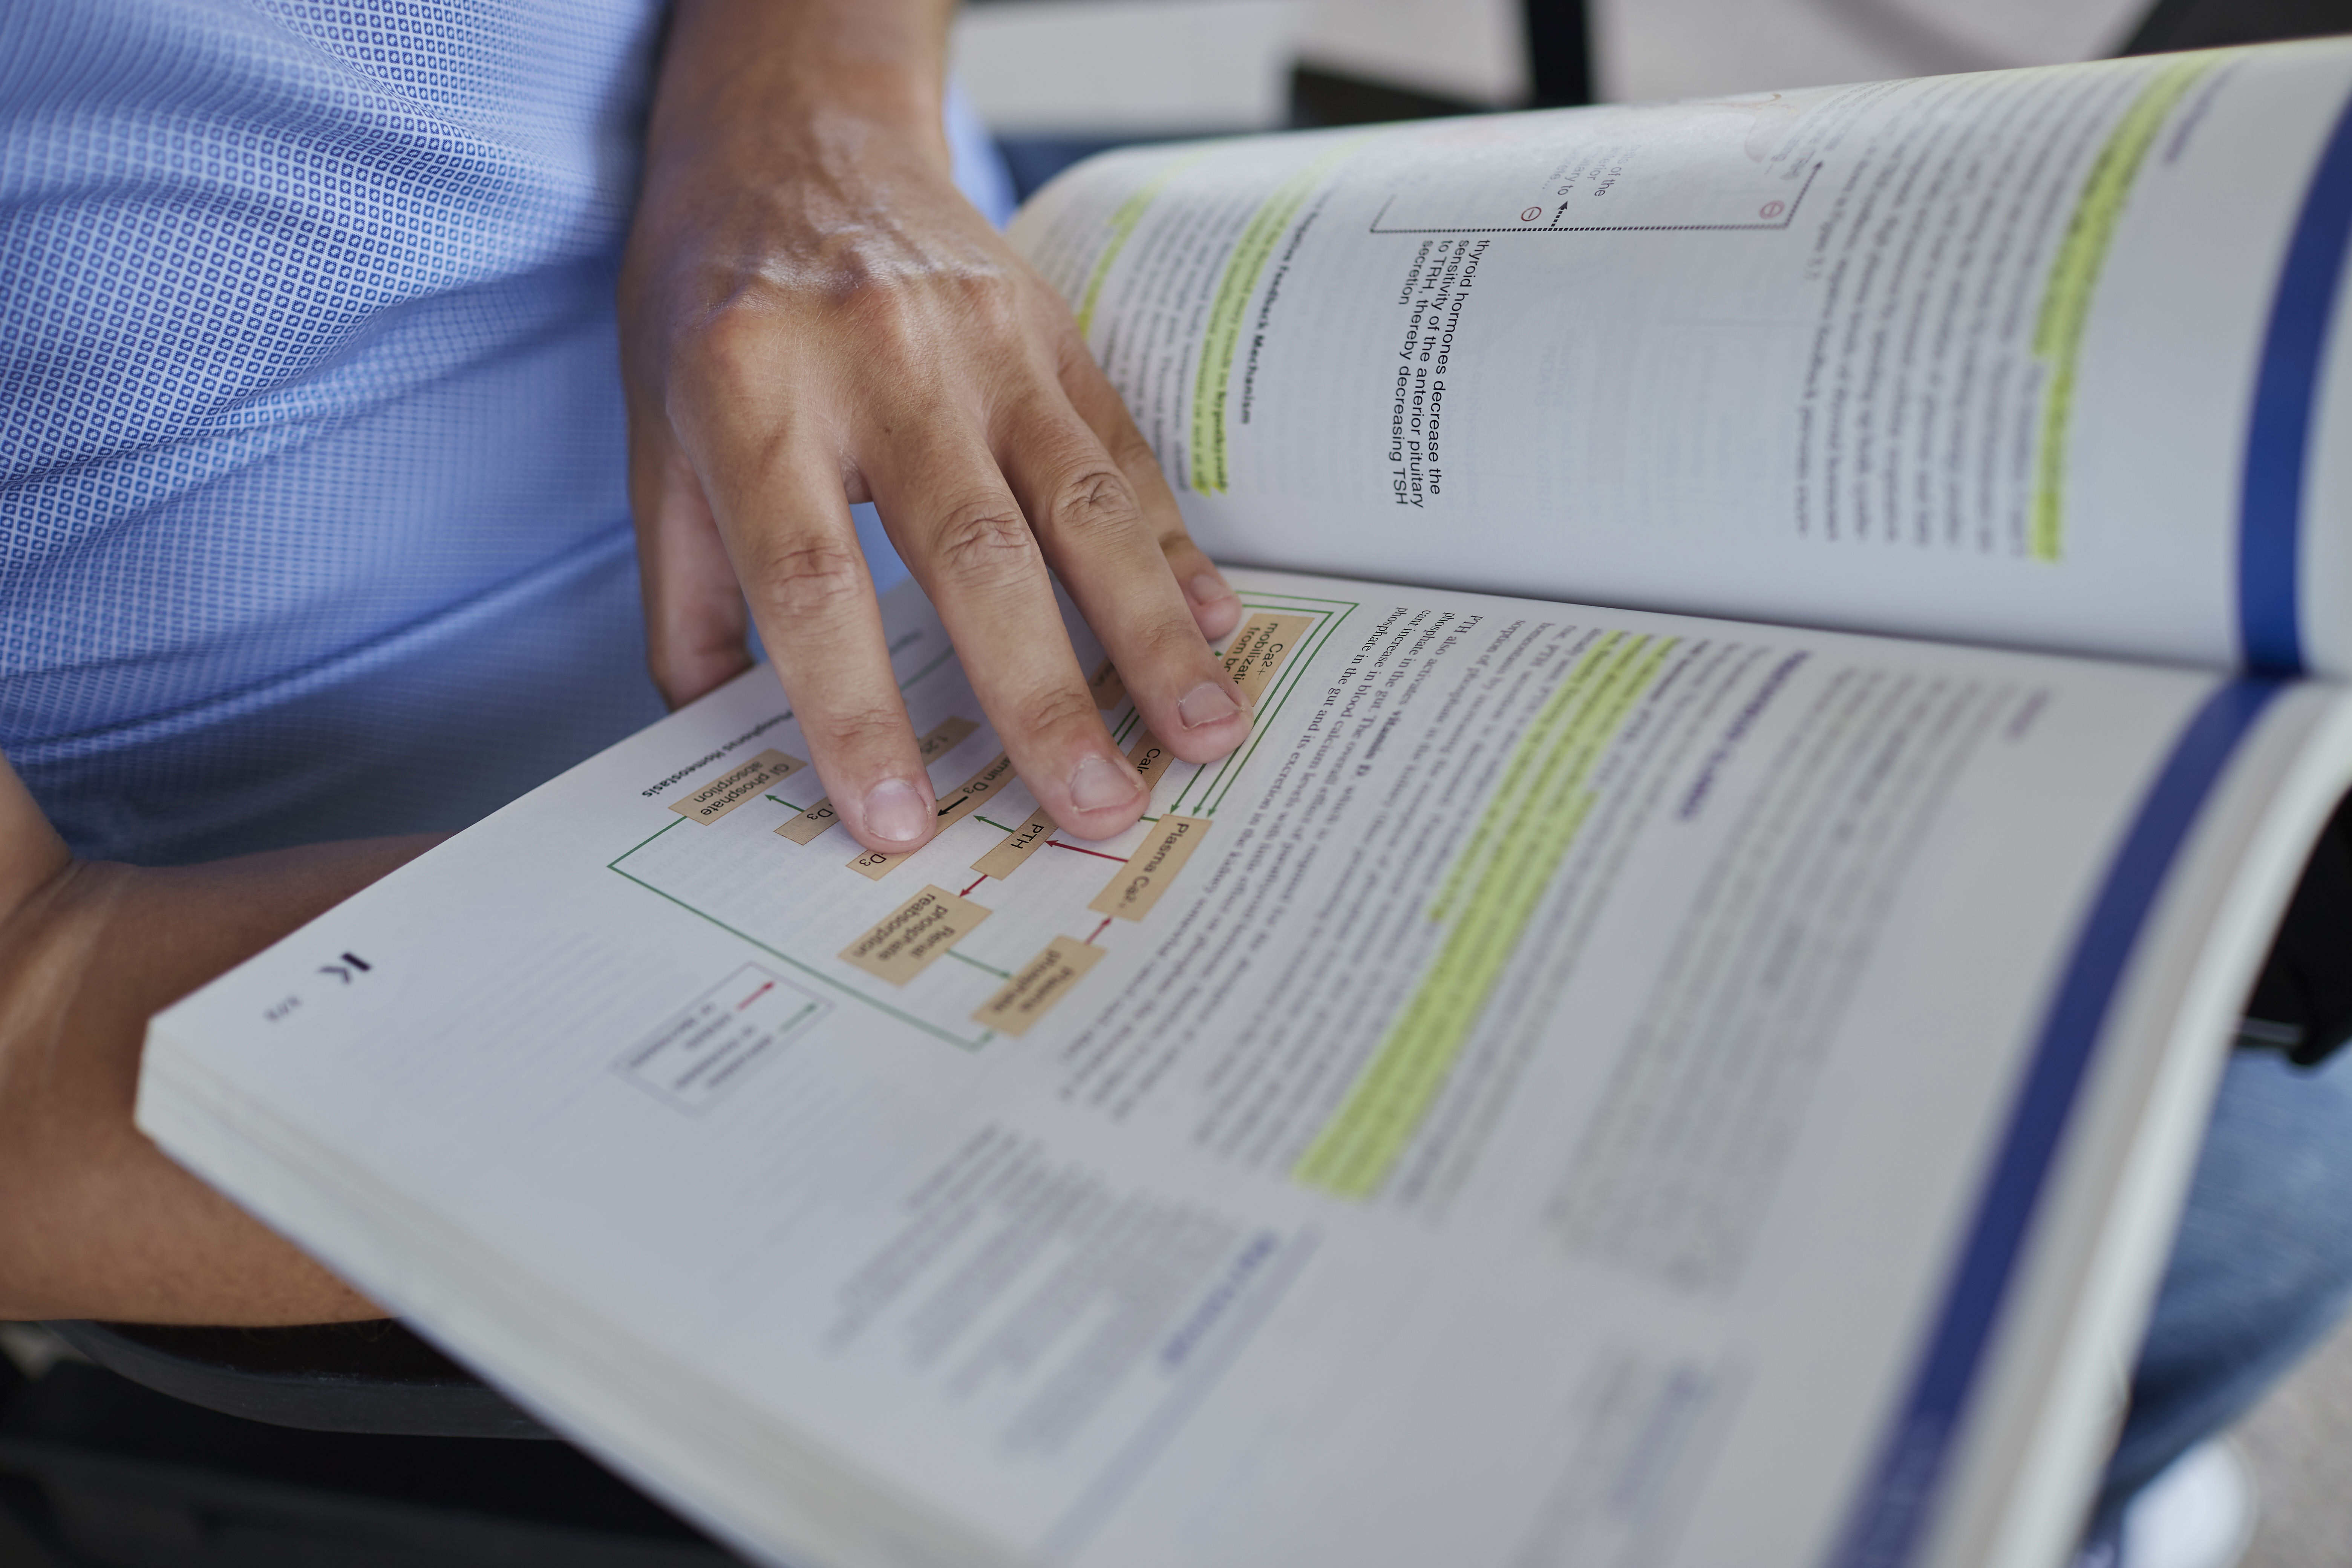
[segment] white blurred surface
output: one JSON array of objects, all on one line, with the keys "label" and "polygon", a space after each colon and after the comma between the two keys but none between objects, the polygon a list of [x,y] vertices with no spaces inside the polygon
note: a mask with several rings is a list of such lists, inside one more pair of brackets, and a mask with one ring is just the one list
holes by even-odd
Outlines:
[{"label": "white blurred surface", "polygon": [[2261,1501],[2253,1541],[2240,1568],[2344,1568],[2352,1563],[2352,1490],[2347,1474],[2352,1471],[2352,1323],[2346,1324],[2287,1379],[2269,1394],[2233,1434],[2233,1442],[2250,1464]]},{"label": "white blurred surface", "polygon": [[2149,5],[2147,0],[1586,0],[1594,37],[1599,95],[1619,100],[1694,97],[2084,59],[2110,55],[2126,40]]},{"label": "white blurred surface", "polygon": [[1527,89],[1518,0],[1003,0],[964,9],[956,26],[956,68],[991,123],[1003,133],[1204,132],[1276,128],[1286,118],[1288,72],[1295,58],[1476,103],[1505,105],[1520,101]]},{"label": "white blurred surface", "polygon": [[[992,125],[1005,133],[1135,134],[1274,129],[1285,121],[1289,67],[1299,59],[1381,81],[1482,104],[1515,105],[1528,90],[1519,0],[1001,0],[966,8],[956,26],[957,67]],[[1589,0],[1599,96],[1612,100],[1676,98],[2085,58],[2111,53],[2131,31],[2149,0]]]}]

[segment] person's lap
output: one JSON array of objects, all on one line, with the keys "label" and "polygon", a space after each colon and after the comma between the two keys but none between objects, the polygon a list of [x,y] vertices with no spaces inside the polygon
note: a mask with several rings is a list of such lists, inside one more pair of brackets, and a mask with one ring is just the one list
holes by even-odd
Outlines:
[{"label": "person's lap", "polygon": [[2297,1068],[2271,1052],[2238,1052],[2228,1065],[2178,1234],[2133,1377],[2131,1406],[2103,1485],[2097,1515],[2104,1521],[2183,1451],[2235,1420],[2340,1320],[2352,1300],[2352,1050],[2313,1069]]}]

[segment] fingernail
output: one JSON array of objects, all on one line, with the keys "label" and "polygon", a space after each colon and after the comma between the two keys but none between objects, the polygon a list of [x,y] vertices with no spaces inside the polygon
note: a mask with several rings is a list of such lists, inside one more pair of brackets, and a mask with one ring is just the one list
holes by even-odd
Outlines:
[{"label": "fingernail", "polygon": [[1234,592],[1222,577],[1213,573],[1202,573],[1192,579],[1186,588],[1193,605],[1204,606],[1234,596]]},{"label": "fingernail", "polygon": [[1188,730],[1228,719],[1240,711],[1239,707],[1226,689],[1216,683],[1204,681],[1194,688],[1179,701],[1179,717]]},{"label": "fingernail", "polygon": [[925,801],[911,785],[902,780],[887,779],[873,787],[864,798],[864,817],[868,832],[877,837],[902,843],[919,839],[928,823]]},{"label": "fingernail", "polygon": [[1131,769],[1111,762],[1099,755],[1090,753],[1079,763],[1071,776],[1070,790],[1073,802],[1077,808],[1088,811],[1124,805],[1132,800],[1140,787],[1140,781]]}]

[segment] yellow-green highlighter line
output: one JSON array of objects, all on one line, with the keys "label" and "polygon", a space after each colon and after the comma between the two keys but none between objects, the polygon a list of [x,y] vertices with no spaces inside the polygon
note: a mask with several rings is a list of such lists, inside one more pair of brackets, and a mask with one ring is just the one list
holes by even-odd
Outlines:
[{"label": "yellow-green highlighter line", "polygon": [[1081,337],[1087,336],[1101,292],[1109,272],[1148,209],[1172,180],[1205,155],[1199,152],[1172,160],[1122,203],[1105,222],[1111,237],[1089,273],[1075,320]]},{"label": "yellow-green highlighter line", "polygon": [[2158,71],[2132,105],[2098,153],[2053,262],[2036,326],[2032,351],[2049,371],[2028,532],[2029,553],[2037,560],[2055,563],[2063,551],[2065,451],[2078,360],[2094,292],[2117,224],[2137,174],[2166,119],[2194,85],[2216,66],[2225,50],[2179,59]]},{"label": "yellow-green highlighter line", "polygon": [[1503,783],[1431,913],[1440,921],[1458,907],[1460,914],[1423,981],[1340,1107],[1294,1168],[1297,1179],[1342,1197],[1363,1200],[1380,1190],[1435,1100],[1559,867],[1596,803],[1588,780],[1643,693],[1653,685],[1675,640],[1612,634],[1584,656],[1515,750]]},{"label": "yellow-green highlighter line", "polygon": [[1223,493],[1227,488],[1225,407],[1233,368],[1249,302],[1265,266],[1307,198],[1332,167],[1355,151],[1364,138],[1347,138],[1285,179],[1252,216],[1223,269],[1208,312],[1198,366],[1192,421],[1191,488],[1202,494]]}]

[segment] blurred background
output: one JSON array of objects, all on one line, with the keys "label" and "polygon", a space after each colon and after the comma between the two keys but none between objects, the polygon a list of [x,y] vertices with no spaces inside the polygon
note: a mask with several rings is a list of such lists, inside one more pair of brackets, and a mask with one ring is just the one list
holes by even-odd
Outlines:
[{"label": "blurred background", "polygon": [[1374,121],[1512,108],[1690,97],[2038,64],[2331,32],[2352,25],[2346,0],[969,0],[956,32],[956,69],[1002,141],[1022,195],[1069,162],[1108,145],[1174,137]]}]

